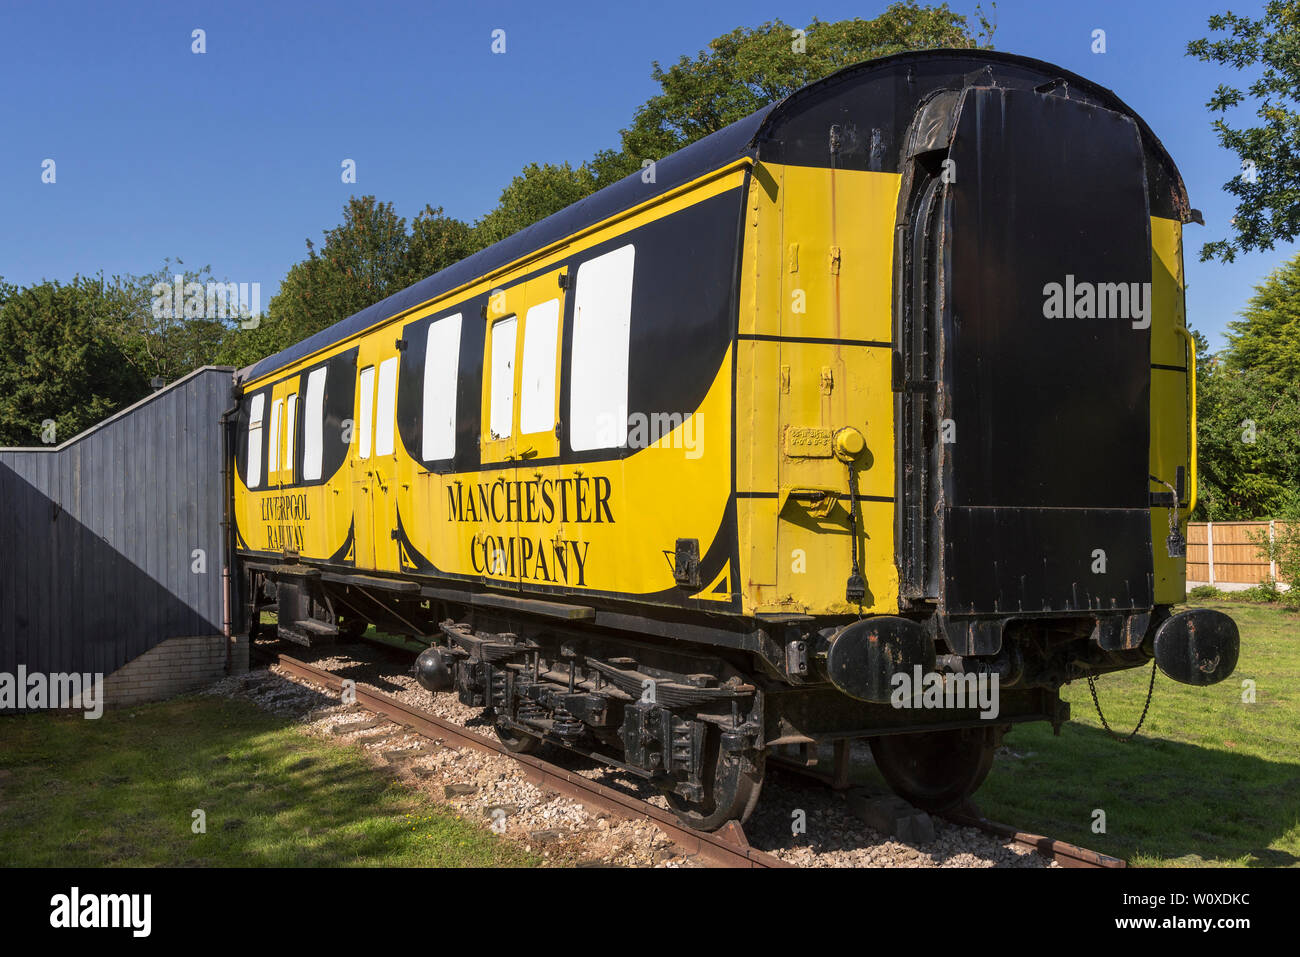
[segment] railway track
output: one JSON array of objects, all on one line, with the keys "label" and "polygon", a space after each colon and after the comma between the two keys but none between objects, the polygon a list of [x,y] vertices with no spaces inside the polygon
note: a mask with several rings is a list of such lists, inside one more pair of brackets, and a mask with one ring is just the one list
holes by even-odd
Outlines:
[{"label": "railway track", "polygon": [[[988,820],[973,806],[969,806],[943,815],[944,819],[960,826],[971,827],[1035,852],[1065,868],[1127,868],[1127,861],[1066,842],[1019,830],[1011,826]],[[783,770],[827,787],[836,787],[831,776],[782,758],[769,757],[768,761]]]},{"label": "railway track", "polygon": [[[512,753],[493,738],[481,735],[391,696],[355,684],[355,703],[405,729],[445,745],[468,748],[511,760],[534,785],[554,791],[622,820],[651,822],[661,829],[685,856],[701,860],[712,867],[781,868],[796,866],[750,846],[741,827],[734,823],[715,833],[702,832],[682,825],[674,815],[647,802],[532,755]],[[1071,868],[1125,868],[1127,862],[1092,850],[988,820],[971,805],[944,816],[950,823],[972,828],[1034,852],[1060,866]],[[285,654],[258,649],[254,656],[267,663],[276,665],[290,674],[340,693],[344,679],[336,673]],[[771,756],[769,762],[805,780],[829,788],[837,787],[831,776],[791,761]]]},{"label": "railway track", "polygon": [[[779,868],[793,866],[773,856],[748,846],[741,828],[735,826],[716,833],[701,832],[684,826],[671,814],[636,798],[530,755],[512,753],[493,739],[475,733],[385,694],[369,690],[358,684],[355,688],[355,700],[358,705],[418,734],[454,747],[464,747],[511,759],[536,786],[559,792],[589,807],[602,810],[621,819],[651,821],[662,830],[685,855],[698,858],[714,867]],[[286,672],[338,692],[342,690],[343,679],[334,673],[289,656],[271,655],[273,662]]]}]

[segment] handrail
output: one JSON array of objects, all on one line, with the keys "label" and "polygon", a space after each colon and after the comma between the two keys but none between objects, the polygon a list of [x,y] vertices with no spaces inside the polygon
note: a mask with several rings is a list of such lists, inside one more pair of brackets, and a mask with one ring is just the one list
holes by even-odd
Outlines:
[{"label": "handrail", "polygon": [[1184,326],[1177,326],[1173,329],[1186,340],[1187,355],[1186,366],[1190,389],[1190,413],[1188,459],[1189,474],[1187,514],[1189,518],[1196,506],[1198,493],[1197,474],[1197,389],[1196,346],[1194,338],[1189,330]]}]

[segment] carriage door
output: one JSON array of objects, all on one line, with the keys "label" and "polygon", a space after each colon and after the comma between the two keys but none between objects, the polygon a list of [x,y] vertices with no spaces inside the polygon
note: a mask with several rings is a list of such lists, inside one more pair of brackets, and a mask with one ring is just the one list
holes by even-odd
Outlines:
[{"label": "carriage door", "polygon": [[563,523],[557,496],[559,433],[558,415],[560,348],[564,309],[561,269],[494,293],[490,298],[487,315],[481,443],[484,483],[489,490],[489,510],[481,522],[478,542],[487,580],[549,584],[563,581],[556,566],[556,540],[563,538]]},{"label": "carriage door", "polygon": [[398,374],[399,353],[382,359],[377,365],[372,466],[373,473],[372,504],[374,567],[379,570],[401,572],[398,542],[395,537],[397,526],[397,493],[399,484],[397,478],[396,397]]},{"label": "carriage door", "polygon": [[355,407],[353,417],[352,452],[350,459],[355,566],[359,568],[375,568],[374,517],[374,421],[377,371],[373,346],[363,343],[359,350],[357,362],[358,372]]},{"label": "carriage door", "polygon": [[[1141,133],[1130,117],[1050,93],[974,86],[963,91],[947,152],[953,174],[919,210],[935,241],[916,245],[915,270],[921,274],[928,255],[933,272],[918,277],[916,302],[930,305],[926,318],[932,332],[903,341],[911,388],[929,404],[930,414],[906,469],[932,469],[932,483],[924,496],[921,575],[948,618],[983,615],[988,622],[1019,609],[1074,611],[1146,609],[1151,601],[1151,522],[1148,504],[1149,447],[1150,321],[1142,319],[1143,286],[1152,276],[1150,225]],[[972,638],[963,654],[996,652],[998,632],[991,628]],[[1104,552],[1104,573],[1095,564]]]}]

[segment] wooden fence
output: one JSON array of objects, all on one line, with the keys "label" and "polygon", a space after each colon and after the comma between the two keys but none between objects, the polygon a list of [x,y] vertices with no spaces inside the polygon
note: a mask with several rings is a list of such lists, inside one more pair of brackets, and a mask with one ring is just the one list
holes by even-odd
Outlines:
[{"label": "wooden fence", "polygon": [[1268,579],[1279,580],[1276,565],[1270,563],[1267,550],[1256,543],[1255,539],[1261,536],[1273,538],[1286,525],[1269,520],[1226,522],[1193,522],[1188,525],[1187,582],[1189,588],[1199,584],[1209,584],[1229,590],[1248,587]]}]

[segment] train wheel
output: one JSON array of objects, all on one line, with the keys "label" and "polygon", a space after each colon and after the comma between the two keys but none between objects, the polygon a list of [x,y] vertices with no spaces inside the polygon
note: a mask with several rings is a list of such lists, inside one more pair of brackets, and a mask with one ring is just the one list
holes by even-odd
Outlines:
[{"label": "train wheel", "polygon": [[886,735],[869,738],[876,765],[893,791],[924,811],[938,812],[951,810],[978,789],[990,770],[996,748],[994,730],[977,728]]},{"label": "train wheel", "polygon": [[702,831],[714,831],[731,819],[743,823],[749,817],[757,803],[762,785],[765,767],[765,752],[724,752],[719,748],[721,733],[711,728],[707,740],[705,757],[704,798],[702,802],[692,802],[673,792],[665,792],[666,799],[674,813],[683,824]]},{"label": "train wheel", "polygon": [[494,724],[494,728],[498,738],[503,746],[512,753],[519,754],[532,754],[539,750],[545,743],[539,738],[529,734],[505,727],[499,724]]},{"label": "train wheel", "polygon": [[349,641],[358,641],[370,626],[365,620],[354,618],[343,618],[339,625],[339,635]]}]

